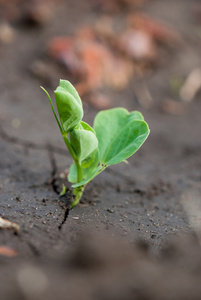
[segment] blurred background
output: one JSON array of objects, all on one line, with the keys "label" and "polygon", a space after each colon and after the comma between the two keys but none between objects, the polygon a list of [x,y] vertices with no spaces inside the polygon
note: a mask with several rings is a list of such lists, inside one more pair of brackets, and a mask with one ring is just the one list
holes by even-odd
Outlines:
[{"label": "blurred background", "polygon": [[[34,114],[39,108],[36,98],[42,98],[39,105],[45,116],[50,115],[43,96],[38,86],[43,85],[51,91],[58,85],[59,78],[69,79],[75,85],[87,107],[97,110],[118,106],[124,106],[130,109],[153,110],[165,115],[183,116],[195,100],[200,90],[201,79],[199,63],[200,59],[200,39],[201,9],[199,1],[180,1],[134,0],[102,0],[74,1],[34,0],[27,1],[19,0],[7,1],[1,0],[0,5],[0,44],[1,73],[3,74],[1,82],[1,118],[17,133],[16,128],[25,127],[30,118],[27,114],[27,121],[23,109],[30,111]],[[8,120],[6,115],[9,101],[14,101],[12,120]],[[19,99],[23,102],[22,106],[16,104]],[[23,135],[30,135],[29,128]]]}]

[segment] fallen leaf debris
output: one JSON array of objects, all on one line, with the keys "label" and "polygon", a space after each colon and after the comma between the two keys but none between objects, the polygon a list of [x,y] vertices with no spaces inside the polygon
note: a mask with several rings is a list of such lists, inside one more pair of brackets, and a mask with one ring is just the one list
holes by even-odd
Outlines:
[{"label": "fallen leaf debris", "polygon": [[0,229],[11,229],[15,231],[17,233],[19,232],[20,228],[20,226],[16,223],[12,222],[1,217],[0,218]]}]

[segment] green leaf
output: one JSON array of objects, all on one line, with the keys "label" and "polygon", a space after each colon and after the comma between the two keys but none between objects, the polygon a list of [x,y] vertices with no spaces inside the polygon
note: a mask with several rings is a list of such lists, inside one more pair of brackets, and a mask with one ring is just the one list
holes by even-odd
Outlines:
[{"label": "green leaf", "polygon": [[[96,167],[99,161],[99,154],[97,150],[97,147],[91,154],[84,159],[81,163],[82,168],[87,168],[93,163],[94,166],[94,160],[96,164],[95,167]],[[82,128],[86,130],[90,131],[95,134],[95,130],[88,124],[82,121],[79,124],[81,127]]]},{"label": "green leaf", "polygon": [[84,180],[80,182],[73,185],[71,186],[74,188],[76,188],[87,184],[88,183],[99,174],[104,170],[105,170],[106,166],[103,166],[101,165],[99,166]]},{"label": "green leaf", "polygon": [[60,192],[60,196],[62,196],[66,194],[66,190],[67,190],[64,184],[62,184],[62,191]]},{"label": "green leaf", "polygon": [[126,159],[135,153],[145,141],[149,134],[149,129],[147,123],[143,119],[141,113],[135,111],[130,113],[124,108],[115,108],[108,110],[102,111],[98,113],[94,121],[94,127],[99,144],[100,162],[102,164],[109,165],[116,164]]},{"label": "green leaf", "polygon": [[98,141],[95,134],[90,130],[87,130],[79,128],[77,129],[75,129],[70,132],[70,142],[73,149],[79,162],[80,165],[81,163],[81,162],[89,157],[94,151],[98,149]]},{"label": "green leaf", "polygon": [[127,111],[129,113],[128,120],[128,121],[132,119],[133,120],[142,120],[143,122],[144,118],[141,112],[137,111],[130,112],[130,113]]},{"label": "green leaf", "polygon": [[97,156],[98,158],[98,160],[96,165],[96,167],[99,161],[98,149],[97,147],[94,151],[83,160],[82,159],[81,166],[81,167],[85,169],[85,168],[89,168],[94,161]]},{"label": "green leaf", "polygon": [[83,112],[82,103],[76,91],[72,85],[67,81],[61,80],[60,82],[60,86],[58,86],[54,93],[55,93],[55,96],[57,108],[59,116],[63,130],[67,133],[71,131],[81,120],[83,116]]},{"label": "green leaf", "polygon": [[95,130],[87,123],[83,121],[79,121],[81,122],[79,123],[85,131],[86,130],[93,132],[95,135]]},{"label": "green leaf", "polygon": [[[82,170],[83,180],[84,180],[90,176],[94,171],[97,167],[99,160],[99,155],[97,150],[93,155],[93,159],[92,157],[90,164],[88,164],[88,167],[84,167],[84,169],[82,165]],[[73,183],[77,183],[77,169],[75,163],[74,163],[70,166],[69,170],[68,179],[69,182]]]},{"label": "green leaf", "polygon": [[73,183],[77,183],[77,169],[75,163],[74,163],[70,166],[69,170],[68,179],[69,182]]},{"label": "green leaf", "polygon": [[65,90],[71,94],[77,101],[77,102],[81,104],[79,105],[82,105],[82,102],[80,98],[78,93],[74,87],[69,81],[65,80],[62,80],[61,78],[59,86],[65,89],[63,90]]}]

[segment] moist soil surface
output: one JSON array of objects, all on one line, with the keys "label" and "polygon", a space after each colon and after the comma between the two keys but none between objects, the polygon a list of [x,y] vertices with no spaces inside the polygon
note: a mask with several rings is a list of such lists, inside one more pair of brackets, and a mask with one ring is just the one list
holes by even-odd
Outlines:
[{"label": "moist soil surface", "polygon": [[[46,71],[46,77],[41,79],[33,76],[33,63],[45,60],[47,43],[55,36],[71,34],[75,28],[84,24],[93,24],[100,14],[89,1],[70,1],[60,3],[50,21],[40,27],[18,22],[11,24],[14,31],[14,40],[9,44],[0,44],[0,96],[0,216],[21,226],[19,231],[4,229],[0,229],[0,246],[10,247],[16,256],[0,255],[0,300],[29,299],[95,299],[117,300],[138,299],[201,299],[200,279],[201,279],[200,229],[201,199],[201,140],[200,136],[201,120],[200,116],[201,104],[199,91],[191,102],[184,102],[170,88],[171,79],[178,75],[185,79],[191,71],[200,66],[201,40],[197,34],[200,24],[196,19],[194,13],[199,1],[179,1],[157,0],[149,1],[142,7],[142,11],[172,27],[180,36],[180,43],[170,51],[161,64],[139,79],[132,79],[125,91],[107,90],[113,107],[122,106],[130,110],[141,110],[151,130],[150,136],[140,150],[129,160],[129,164],[122,163],[107,169],[91,182],[86,188],[81,203],[67,214],[69,192],[64,198],[58,196],[61,186],[62,176],[71,164],[71,159],[62,140],[47,99],[39,85],[43,85],[53,97],[53,91],[58,84],[60,78],[67,77],[63,68],[51,62],[50,71]],[[136,88],[143,85],[148,89],[152,98],[152,105],[148,108],[141,104],[136,95]],[[85,119],[91,126],[98,109],[84,101]],[[177,106],[170,109],[165,106],[172,104],[172,98]]]}]

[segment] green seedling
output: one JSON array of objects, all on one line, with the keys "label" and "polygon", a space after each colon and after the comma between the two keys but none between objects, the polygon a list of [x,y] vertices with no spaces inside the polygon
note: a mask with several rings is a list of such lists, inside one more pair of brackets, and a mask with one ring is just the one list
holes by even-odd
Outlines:
[{"label": "green seedling", "polygon": [[[139,149],[149,135],[149,128],[141,113],[137,111],[129,112],[124,108],[115,108],[101,111],[95,116],[93,128],[82,120],[84,114],[81,100],[77,92],[70,82],[65,80],[60,80],[60,84],[54,92],[59,118],[57,116],[51,99],[47,91],[42,87],[49,99],[51,107],[65,143],[74,161],[69,170],[68,178],[69,182],[73,183],[73,201],[71,207],[72,208],[79,203],[86,185],[99,174],[111,165],[126,161],[131,156]],[[62,194],[65,194],[65,187],[63,187]]]}]

